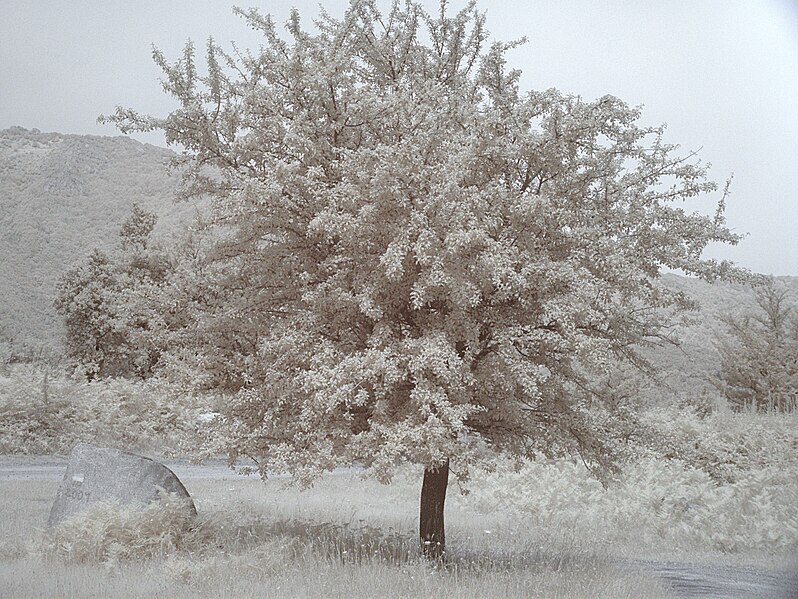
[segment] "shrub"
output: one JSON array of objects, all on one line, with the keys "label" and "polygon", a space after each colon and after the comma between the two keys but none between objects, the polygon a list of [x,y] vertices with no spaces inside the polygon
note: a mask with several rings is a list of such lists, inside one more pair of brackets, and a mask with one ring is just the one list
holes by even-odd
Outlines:
[{"label": "shrub", "polygon": [[30,365],[14,365],[9,369],[8,376],[0,376],[0,453],[51,454],[68,452],[77,442],[88,442],[136,451],[172,453],[177,452],[194,452],[200,443],[197,424],[200,414],[211,410],[207,402],[168,387],[157,380],[139,381],[112,379],[89,382],[59,374],[48,375],[43,369]]},{"label": "shrub", "polygon": [[706,417],[701,417],[688,407],[669,406],[647,411],[641,419],[642,426],[651,431],[648,455],[679,459],[688,464],[704,471],[717,483],[733,483],[751,471],[771,467],[795,471],[798,454],[798,418],[792,414],[745,414],[725,412],[716,412]]},{"label": "shrub", "polygon": [[669,421],[663,417],[674,412],[662,410],[649,414],[649,420],[664,429],[665,449],[670,448],[671,458],[648,448],[624,468],[621,474],[604,489],[581,465],[571,461],[542,459],[527,462],[518,470],[508,464],[488,476],[484,484],[475,485],[469,498],[458,501],[486,514],[496,510],[514,510],[532,526],[574,531],[581,536],[595,535],[607,542],[640,548],[656,549],[664,544],[684,549],[733,553],[756,551],[771,553],[798,549],[798,429],[795,416],[715,415],[701,420],[687,412]]},{"label": "shrub", "polygon": [[191,528],[194,517],[186,505],[188,500],[173,494],[162,494],[160,500],[141,508],[126,506],[115,503],[99,503],[82,512],[67,519],[47,532],[42,540],[41,551],[46,556],[57,557],[71,563],[108,563],[165,556],[179,549]]}]

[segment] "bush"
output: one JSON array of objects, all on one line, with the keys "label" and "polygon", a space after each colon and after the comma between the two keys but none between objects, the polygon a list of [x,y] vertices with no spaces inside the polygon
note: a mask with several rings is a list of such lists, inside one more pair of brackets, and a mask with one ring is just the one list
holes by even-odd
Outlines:
[{"label": "bush", "polygon": [[705,417],[701,417],[689,407],[670,406],[646,411],[641,418],[642,425],[651,432],[648,455],[654,457],[677,458],[687,464],[704,471],[717,483],[733,483],[747,476],[752,471],[773,467],[795,472],[798,455],[798,419],[795,414],[748,414],[717,411]]},{"label": "bush", "polygon": [[13,365],[6,376],[0,375],[0,453],[47,454],[68,453],[76,443],[83,442],[106,445],[126,450],[170,453],[195,451],[200,443],[197,424],[201,413],[209,411],[207,404],[198,398],[179,393],[157,380],[139,381],[112,379],[90,382],[71,378],[62,374],[49,374],[41,368],[30,365]]},{"label": "bush", "polygon": [[682,549],[734,553],[753,551],[773,553],[798,549],[798,428],[795,416],[715,415],[701,420],[687,413],[667,422],[663,418],[669,411],[650,413],[648,420],[662,427],[673,457],[667,458],[648,448],[605,489],[579,464],[565,460],[541,460],[527,462],[517,471],[509,464],[474,485],[469,499],[454,499],[480,511],[513,510],[531,526],[570,530],[582,537],[592,534],[610,543],[655,550],[664,544]]},{"label": "bush", "polygon": [[187,505],[189,500],[174,494],[162,494],[160,501],[153,502],[143,508],[124,506],[117,503],[99,503],[82,512],[67,519],[47,532],[42,540],[41,551],[46,556],[57,557],[71,563],[113,563],[130,560],[163,557],[178,550],[191,530],[194,515]]}]

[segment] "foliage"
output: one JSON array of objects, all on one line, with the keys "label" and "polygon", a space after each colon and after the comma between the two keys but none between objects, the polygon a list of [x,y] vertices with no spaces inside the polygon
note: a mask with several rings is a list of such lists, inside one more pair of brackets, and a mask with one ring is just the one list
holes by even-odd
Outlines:
[{"label": "foliage", "polygon": [[77,443],[86,442],[136,451],[167,453],[171,452],[192,453],[202,444],[202,431],[198,426],[200,414],[211,411],[212,406],[196,398],[183,394],[156,381],[136,382],[123,379],[109,379],[91,382],[82,381],[32,366],[19,364],[10,366],[8,376],[0,376],[0,453],[47,454],[66,454]]},{"label": "foliage", "polygon": [[56,556],[73,563],[98,562],[116,562],[134,559],[163,557],[179,548],[193,523],[194,515],[188,506],[188,500],[175,494],[163,494],[159,500],[139,509],[112,503],[96,503],[85,511],[75,514],[47,532],[41,546],[42,554]]},{"label": "foliage", "polygon": [[686,406],[669,406],[645,411],[641,418],[641,423],[648,436],[643,455],[654,458],[677,459],[694,468],[704,471],[715,482],[721,484],[736,482],[747,473],[770,468],[790,472],[795,468],[794,461],[798,453],[798,441],[795,416],[791,415],[738,415],[718,410],[707,416]]},{"label": "foliage", "polygon": [[65,345],[66,355],[79,364],[89,380],[99,377],[136,376],[143,378],[150,375],[160,356],[160,349],[146,333],[150,326],[151,302],[146,301],[152,290],[162,285],[172,267],[165,249],[150,244],[150,237],[158,217],[134,204],[131,214],[120,230],[119,245],[110,256],[96,249],[85,261],[78,263],[63,274],[57,286],[57,293],[54,303],[57,310],[65,319],[66,332]]},{"label": "foliage", "polygon": [[175,355],[192,369],[197,384],[230,395],[218,443],[231,457],[252,456],[264,471],[289,469],[305,482],[340,463],[362,462],[383,480],[389,480],[395,463],[406,460],[432,467],[453,456],[461,477],[466,477],[475,437],[517,454],[579,452],[586,461],[606,465],[607,444],[592,426],[591,406],[604,398],[589,386],[589,376],[617,358],[641,364],[635,346],[658,339],[668,314],[692,304],[658,283],[660,268],[669,267],[710,280],[740,276],[733,267],[700,257],[707,244],[740,239],[724,226],[722,198],[714,218],[687,212],[680,204],[716,190],[703,165],[662,140],[663,129],[639,125],[639,111],[608,95],[590,103],[552,90],[522,94],[518,87],[520,72],[505,67],[505,52],[516,44],[488,43],[484,17],[472,3],[455,15],[426,13],[418,2],[397,3],[383,16],[373,0],[353,0],[341,21],[323,14],[316,34],[303,30],[296,10],[287,25],[289,40],[279,35],[270,16],[239,11],[264,37],[258,53],[227,53],[210,39],[204,75],[197,69],[193,45],[172,65],[156,50],[155,59],[165,72],[164,87],[181,105],[166,118],[147,117],[123,108],[110,118],[122,131],[163,129],[168,141],[187,148],[185,194],[210,194],[215,202],[216,244],[203,282],[205,302],[195,306]]},{"label": "foliage", "polygon": [[578,464],[567,460],[538,460],[526,462],[521,469],[504,468],[491,475],[468,496],[455,501],[464,505],[471,505],[486,513],[508,510],[519,514],[529,526],[563,528],[581,536],[595,534],[607,544],[655,550],[663,546],[692,550],[738,553],[754,552],[779,553],[798,549],[798,441],[798,429],[795,416],[734,416],[718,414],[701,420],[689,414],[674,419],[659,414],[654,416],[666,434],[670,459],[654,453],[639,456],[605,489]]},{"label": "foliage", "polygon": [[741,317],[727,316],[724,320],[727,329],[726,334],[718,339],[717,345],[721,358],[720,371],[715,382],[732,407],[737,410],[770,411],[790,411],[798,408],[798,313],[795,309],[796,305],[786,288],[779,286],[772,279],[757,292],[758,311]]}]

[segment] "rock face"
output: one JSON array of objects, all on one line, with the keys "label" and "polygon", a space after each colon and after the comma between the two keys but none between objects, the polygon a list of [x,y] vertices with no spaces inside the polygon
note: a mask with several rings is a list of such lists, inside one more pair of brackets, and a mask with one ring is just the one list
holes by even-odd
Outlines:
[{"label": "rock face", "polygon": [[118,502],[124,504],[143,506],[159,499],[159,489],[188,498],[188,509],[195,515],[196,510],[186,489],[174,473],[165,466],[151,459],[115,449],[95,447],[87,444],[77,444],[71,453],[64,478],[58,490],[48,521],[50,527],[98,502]]}]

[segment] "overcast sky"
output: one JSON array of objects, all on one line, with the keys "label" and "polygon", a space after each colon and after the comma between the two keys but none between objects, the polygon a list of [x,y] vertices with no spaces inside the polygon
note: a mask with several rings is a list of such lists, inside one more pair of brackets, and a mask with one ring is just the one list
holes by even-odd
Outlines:
[{"label": "overcast sky", "polygon": [[[668,123],[667,141],[680,144],[685,152],[700,149],[700,158],[713,164],[711,175],[720,183],[735,174],[726,217],[733,230],[750,234],[737,248],[711,247],[708,256],[730,259],[755,271],[779,275],[798,275],[798,0],[689,0],[661,2],[609,0],[481,0],[477,5],[487,13],[487,26],[494,39],[507,40],[528,36],[528,43],[510,54],[510,65],[523,70],[522,86],[526,89],[556,88],[591,100],[606,94],[616,95],[632,105],[643,105],[643,124]],[[97,115],[111,113],[118,104],[162,117],[173,107],[159,85],[159,72],[151,59],[151,45],[156,45],[170,58],[176,58],[188,37],[201,46],[210,35],[225,46],[233,40],[241,47],[256,48],[260,39],[232,11],[232,5],[258,6],[284,23],[292,6],[298,7],[306,23],[319,12],[317,0],[228,0],[0,0],[0,129],[15,125],[65,133],[117,135],[113,126],[96,124]],[[323,4],[332,15],[341,15],[348,0],[325,0]],[[142,141],[163,145],[160,136],[135,136]],[[462,8],[465,0],[450,0],[452,8]],[[423,2],[434,9],[437,0]]]}]

